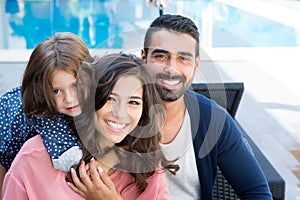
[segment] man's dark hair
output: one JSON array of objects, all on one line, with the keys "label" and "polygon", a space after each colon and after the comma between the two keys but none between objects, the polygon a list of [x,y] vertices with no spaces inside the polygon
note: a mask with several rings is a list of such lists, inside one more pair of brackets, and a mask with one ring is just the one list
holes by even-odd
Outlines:
[{"label": "man's dark hair", "polygon": [[197,42],[196,47],[196,54],[194,55],[198,56],[199,54],[199,34],[198,29],[194,22],[190,19],[186,17],[180,15],[176,15],[166,14],[160,16],[153,21],[150,26],[147,30],[145,35],[144,44],[144,48],[147,55],[147,47],[148,49],[151,42],[151,37],[153,33],[162,29],[165,29],[171,32],[174,32],[187,34],[193,37],[196,41]]}]

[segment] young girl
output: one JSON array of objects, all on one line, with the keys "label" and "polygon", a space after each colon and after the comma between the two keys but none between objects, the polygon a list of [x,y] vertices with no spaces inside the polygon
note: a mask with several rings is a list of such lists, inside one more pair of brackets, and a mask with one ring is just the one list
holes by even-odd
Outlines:
[{"label": "young girl", "polygon": [[[139,59],[122,54],[106,55],[94,63],[96,72],[87,74],[96,74],[89,81],[86,75],[80,76],[78,81],[80,102],[82,102],[83,113],[74,121],[83,146],[83,156],[79,171],[82,182],[77,178],[75,170],[70,170],[76,186],[91,189],[88,184],[92,184],[97,192],[85,193],[79,192],[79,194],[88,199],[109,199],[110,196],[127,199],[170,199],[163,168],[176,171],[177,167],[169,164],[164,157],[159,145],[160,136],[159,132],[164,116],[159,104],[159,100],[151,76]],[[51,161],[39,134],[26,142],[14,161],[5,178],[3,189],[5,199],[81,199],[83,198],[71,190],[65,180],[68,173],[52,168]],[[85,163],[91,160],[90,173],[86,173]],[[92,85],[87,88],[86,82],[95,83],[94,88]],[[100,175],[95,173],[96,166],[100,170]],[[75,186],[70,183],[72,188],[76,190]]]},{"label": "young girl", "polygon": [[[3,178],[6,172],[10,167],[13,160],[25,141],[33,136],[38,132],[43,135],[43,140],[48,152],[53,160],[54,167],[60,168],[63,163],[59,157],[64,152],[71,147],[79,144],[79,140],[70,129],[67,115],[73,116],[79,114],[79,107],[73,107],[76,105],[76,99],[70,103],[70,99],[65,102],[61,98],[64,96],[72,98],[74,89],[74,81],[82,61],[92,59],[88,49],[84,42],[77,36],[71,33],[65,32],[58,33],[54,36],[40,43],[33,51],[25,70],[22,85],[22,95],[21,94],[21,87],[17,87],[2,95],[0,99],[1,103],[0,110],[1,114],[0,135],[1,142],[0,149],[0,186],[2,186]],[[63,85],[52,85],[51,80],[55,78],[66,82],[58,83]],[[57,110],[54,102],[60,106]],[[22,96],[24,101],[24,109],[23,109]],[[24,110],[26,113],[29,119],[25,116]]]}]

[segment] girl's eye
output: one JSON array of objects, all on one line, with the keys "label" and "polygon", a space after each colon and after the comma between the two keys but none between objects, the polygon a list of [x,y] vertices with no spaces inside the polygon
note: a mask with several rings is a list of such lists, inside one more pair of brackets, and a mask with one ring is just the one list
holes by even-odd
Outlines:
[{"label": "girl's eye", "polygon": [[58,95],[56,94],[61,94],[61,90],[57,89],[54,89],[52,90],[53,94]]}]

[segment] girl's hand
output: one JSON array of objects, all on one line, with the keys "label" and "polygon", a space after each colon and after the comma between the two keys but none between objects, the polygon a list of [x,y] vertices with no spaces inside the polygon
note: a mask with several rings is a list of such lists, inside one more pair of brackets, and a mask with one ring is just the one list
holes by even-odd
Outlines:
[{"label": "girl's hand", "polygon": [[79,173],[81,178],[81,182],[79,179],[74,169],[72,167],[71,171],[71,175],[74,183],[75,184],[67,182],[71,189],[83,197],[88,200],[111,200],[109,199],[116,200],[122,200],[123,198],[122,197],[115,188],[114,184],[109,177],[103,170],[100,166],[97,169],[94,159],[92,159],[90,163],[86,166],[84,162],[82,161],[79,167]]}]

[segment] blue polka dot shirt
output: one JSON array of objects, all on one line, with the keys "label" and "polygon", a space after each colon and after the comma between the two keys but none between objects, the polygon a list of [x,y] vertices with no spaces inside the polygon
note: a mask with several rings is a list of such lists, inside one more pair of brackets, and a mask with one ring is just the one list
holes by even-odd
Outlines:
[{"label": "blue polka dot shirt", "polygon": [[52,159],[56,159],[68,149],[74,146],[80,146],[80,142],[74,134],[69,128],[69,124],[63,115],[60,115],[56,120],[52,120],[34,117],[27,119],[23,110],[21,94],[21,87],[16,87],[1,95],[0,100],[0,163],[8,170],[13,160],[25,141],[38,133],[42,135],[44,144]]}]

